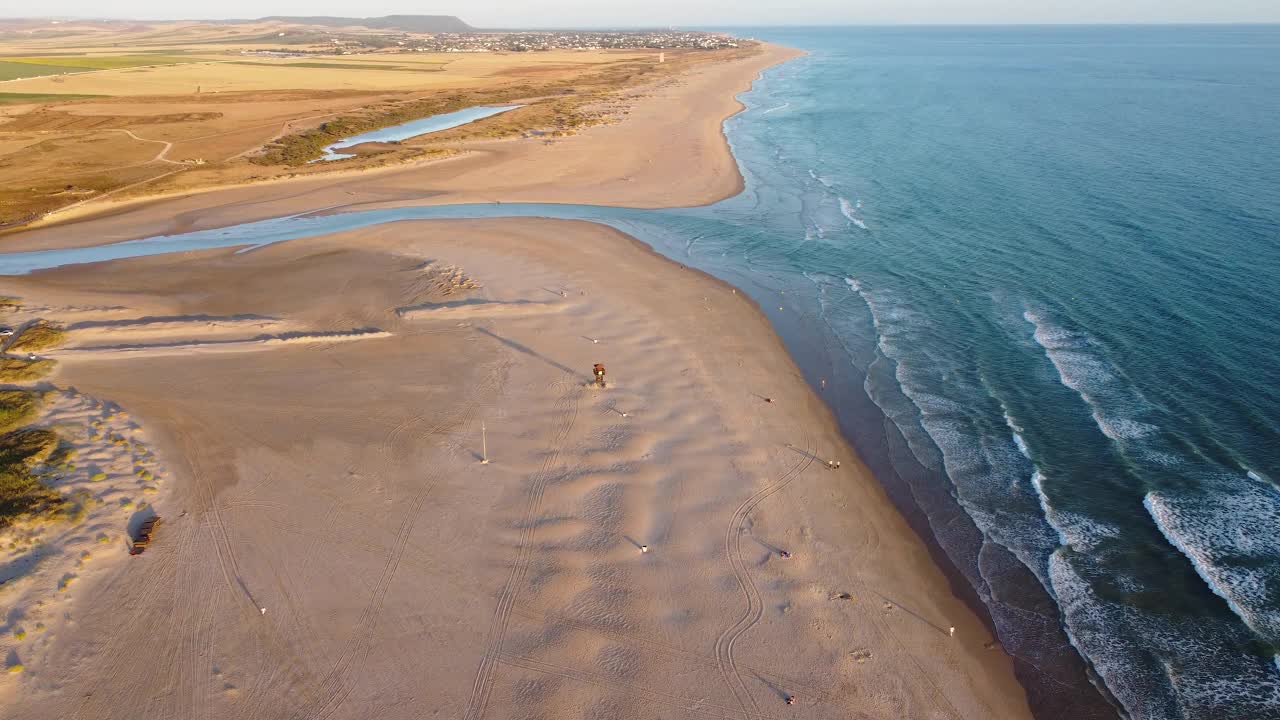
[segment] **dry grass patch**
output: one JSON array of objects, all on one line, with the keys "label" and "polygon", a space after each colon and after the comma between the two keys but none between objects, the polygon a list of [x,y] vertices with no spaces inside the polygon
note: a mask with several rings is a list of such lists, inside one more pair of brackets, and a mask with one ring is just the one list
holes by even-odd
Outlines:
[{"label": "dry grass patch", "polygon": [[66,338],[66,333],[63,327],[59,324],[43,320],[38,320],[24,330],[18,338],[10,347],[10,351],[17,352],[37,352],[56,347],[64,342]]},{"label": "dry grass patch", "polygon": [[55,365],[52,360],[44,359],[30,360],[23,358],[5,356],[0,358],[0,383],[9,383],[30,382],[44,377],[52,371]]},{"label": "dry grass patch", "polygon": [[35,392],[17,389],[0,390],[0,433],[8,432],[29,423],[34,418],[39,406],[39,397]]},{"label": "dry grass patch", "polygon": [[70,504],[64,496],[40,482],[33,472],[37,466],[53,458],[58,451],[59,441],[56,433],[45,429],[27,429],[0,435],[0,531],[21,520],[46,520],[66,517]]}]

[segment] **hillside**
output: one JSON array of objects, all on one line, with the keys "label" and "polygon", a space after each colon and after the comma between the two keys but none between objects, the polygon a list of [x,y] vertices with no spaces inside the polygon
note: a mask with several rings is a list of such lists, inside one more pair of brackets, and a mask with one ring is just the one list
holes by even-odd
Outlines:
[{"label": "hillside", "polygon": [[391,15],[374,18],[359,18],[324,16],[272,16],[261,18],[260,21],[335,27],[363,26],[367,28],[419,33],[471,32],[475,29],[455,16],[437,15]]}]

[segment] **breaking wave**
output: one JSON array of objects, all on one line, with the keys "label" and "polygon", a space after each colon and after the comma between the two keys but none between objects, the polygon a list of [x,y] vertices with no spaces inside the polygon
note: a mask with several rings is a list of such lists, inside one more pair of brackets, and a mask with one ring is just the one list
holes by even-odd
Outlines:
[{"label": "breaking wave", "polygon": [[[1117,369],[1105,358],[1102,347],[1087,333],[1069,330],[1048,320],[1043,314],[1032,310],[1024,311],[1025,319],[1034,326],[1033,337],[1056,369],[1063,385],[1077,392],[1088,406],[1100,431],[1109,438],[1122,443],[1143,438],[1157,432],[1159,427],[1138,418],[1150,410],[1150,405],[1139,392],[1126,382]],[[1156,456],[1152,459],[1172,460],[1162,456]]]},{"label": "breaking wave", "polygon": [[[1239,634],[1219,621],[1203,619],[1188,620],[1150,612],[1132,604],[1119,603],[1098,593],[1088,578],[1104,572],[1085,555],[1056,552],[1050,560],[1050,573],[1060,609],[1072,630],[1072,642],[1089,660],[1133,720],[1254,720],[1277,717],[1280,707],[1280,681],[1271,660],[1241,654],[1228,643]],[[1122,592],[1137,584],[1118,576],[1109,583]]]},{"label": "breaking wave", "polygon": [[1280,494],[1272,486],[1245,478],[1222,477],[1205,483],[1204,493],[1180,494],[1157,490],[1146,494],[1144,505],[1159,529],[1172,545],[1189,558],[1197,572],[1215,594],[1223,598],[1231,609],[1251,629],[1270,642],[1280,644],[1280,601],[1274,588],[1280,587],[1280,522]]},{"label": "breaking wave", "polygon": [[[877,397],[872,398],[897,425],[918,459],[929,458],[940,452],[945,473],[955,487],[957,500],[985,537],[1007,549],[1048,588],[1045,562],[1059,543],[1059,533],[1047,524],[1031,480],[1035,469],[1023,447],[1011,435],[993,434],[983,429],[981,414],[992,399],[979,380],[964,383],[966,359],[922,351],[936,332],[927,316],[896,300],[892,294],[868,288],[866,284],[848,276],[844,283],[868,305],[877,337],[878,351],[893,365],[899,391],[908,399],[913,411],[905,422],[901,408],[889,409]],[[913,428],[917,423],[923,434]],[[932,446],[933,452],[920,446]]]}]

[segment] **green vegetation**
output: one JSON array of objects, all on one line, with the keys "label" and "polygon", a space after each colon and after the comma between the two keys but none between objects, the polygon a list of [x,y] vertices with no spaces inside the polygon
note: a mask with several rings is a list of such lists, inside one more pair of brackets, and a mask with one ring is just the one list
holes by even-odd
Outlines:
[{"label": "green vegetation", "polygon": [[0,531],[23,518],[52,518],[65,516],[69,507],[68,501],[58,492],[44,485],[33,473],[35,467],[53,457],[58,450],[59,442],[57,435],[52,431],[44,429],[26,429],[0,435]]},{"label": "green vegetation", "polygon": [[151,55],[129,55],[123,56],[82,57],[60,56],[38,57],[13,57],[0,59],[0,81],[101,70],[118,69],[145,66],[170,65],[183,63],[200,62],[199,58],[187,58]]},{"label": "green vegetation", "polygon": [[28,428],[0,435],[0,465],[8,469],[14,466],[24,466],[29,469],[51,458],[58,447],[58,437],[53,430]]},{"label": "green vegetation", "polygon": [[11,352],[36,352],[49,349],[65,342],[65,331],[60,325],[43,320],[39,320],[25,329],[18,338],[9,348]]},{"label": "green vegetation", "polygon": [[0,296],[0,312],[12,312],[21,308],[21,301],[17,298],[6,296]]},{"label": "green vegetation", "polygon": [[19,104],[53,102],[63,102],[104,97],[100,95],[74,94],[23,93],[0,93],[0,106],[6,105]]},{"label": "green vegetation", "polygon": [[299,166],[322,156],[324,147],[348,137],[424,118],[482,105],[510,104],[530,98],[552,96],[556,99],[531,103],[531,107],[553,106],[550,122],[544,113],[524,113],[524,121],[517,123],[508,118],[501,124],[492,117],[466,126],[488,138],[508,137],[536,127],[551,127],[555,135],[566,135],[592,123],[581,108],[655,71],[656,64],[621,61],[605,66],[597,71],[577,78],[537,84],[520,84],[487,91],[463,91],[441,96],[378,106],[363,114],[340,117],[309,130],[286,136],[267,146],[264,153],[251,159],[255,164]]},{"label": "green vegetation", "polygon": [[39,404],[37,395],[33,391],[18,389],[0,390],[0,433],[7,432],[26,424],[34,417]]},{"label": "green vegetation", "polygon": [[9,61],[0,61],[0,81],[30,78],[76,72],[82,72],[84,69],[71,66],[51,65]]},{"label": "green vegetation", "polygon": [[55,66],[76,71],[118,69],[144,66],[167,65],[198,62],[202,59],[157,55],[120,55],[122,56],[72,57],[65,56],[47,57],[6,58],[5,63]]},{"label": "green vegetation", "polygon": [[0,357],[0,383],[8,383],[25,382],[37,380],[51,372],[54,366],[54,362],[48,359],[28,360],[24,358],[12,357]]}]

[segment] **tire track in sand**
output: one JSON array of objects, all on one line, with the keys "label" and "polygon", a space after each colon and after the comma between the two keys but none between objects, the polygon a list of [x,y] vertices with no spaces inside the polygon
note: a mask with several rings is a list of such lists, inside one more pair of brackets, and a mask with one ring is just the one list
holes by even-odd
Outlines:
[{"label": "tire track in sand", "polygon": [[[326,720],[340,708],[354,689],[354,684],[346,681],[351,668],[368,654],[373,639],[372,626],[380,612],[391,583],[400,565],[426,499],[442,478],[450,473],[453,464],[437,464],[411,500],[409,509],[399,527],[391,552],[387,555],[382,572],[357,623],[339,657],[322,682],[321,698],[297,709],[290,717],[296,720]],[[509,362],[494,363],[483,381],[474,385],[458,409],[415,436],[419,438],[433,437],[448,428],[469,422],[475,415],[477,398],[495,391],[505,380]],[[425,415],[418,415],[401,423],[388,432],[381,446],[385,472],[389,471],[396,444],[416,426],[423,423]]]},{"label": "tire track in sand", "polygon": [[517,548],[517,556],[499,596],[486,642],[486,650],[482,656],[464,716],[464,720],[480,720],[484,716],[492,690],[494,671],[501,659],[503,646],[512,608],[527,571],[531,553],[530,547],[535,525],[533,521],[539,509],[548,478],[559,460],[562,449],[577,418],[580,389],[575,383],[553,383],[567,387],[557,401],[557,410],[562,419],[550,452],[534,477],[521,522],[522,529]]},{"label": "tire track in sand", "polygon": [[[814,461],[811,449],[805,456],[773,482],[752,495],[737,508],[726,530],[725,551],[734,574],[748,602],[748,607],[735,623],[718,637],[715,646],[715,653],[721,674],[745,714],[757,716],[760,712],[754,697],[747,689],[734,656],[734,650],[737,640],[759,621],[763,613],[763,604],[758,591],[751,579],[742,555],[741,540],[747,518],[763,501],[784,488],[804,471]],[[733,466],[740,477],[746,477],[734,461]]]},{"label": "tire track in sand", "polygon": [[[502,664],[602,688],[634,696],[647,701],[664,705],[691,713],[726,720],[737,717],[737,711],[731,707],[708,702],[703,698],[690,698],[665,692],[637,684],[624,682],[601,674],[525,657],[505,654],[501,657]],[[751,717],[766,720],[772,716],[762,713],[749,713]]]}]

